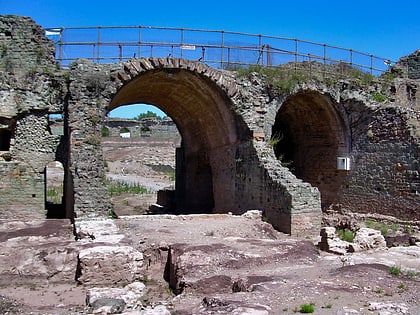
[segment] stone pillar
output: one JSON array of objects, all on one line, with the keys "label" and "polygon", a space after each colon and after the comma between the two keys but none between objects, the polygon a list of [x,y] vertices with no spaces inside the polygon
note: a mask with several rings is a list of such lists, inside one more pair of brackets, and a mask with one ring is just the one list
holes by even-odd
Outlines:
[{"label": "stone pillar", "polygon": [[88,73],[84,71],[84,64],[80,63],[72,70],[72,74],[70,88],[71,97],[68,104],[68,127],[70,143],[69,166],[69,179],[73,188],[74,214],[75,217],[89,217],[106,216],[111,209],[110,197],[105,182],[105,174],[101,143],[101,131],[105,114],[105,106],[102,104],[107,104],[108,100],[101,98],[101,91],[104,87],[103,81],[105,79],[100,71],[96,72],[91,67]]}]

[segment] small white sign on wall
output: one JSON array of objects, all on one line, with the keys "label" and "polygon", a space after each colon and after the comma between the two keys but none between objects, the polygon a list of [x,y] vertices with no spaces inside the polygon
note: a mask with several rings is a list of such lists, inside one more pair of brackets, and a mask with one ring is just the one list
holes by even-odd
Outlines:
[{"label": "small white sign on wall", "polygon": [[337,157],[337,169],[340,170],[344,170],[349,171],[350,169],[350,158],[348,157]]}]

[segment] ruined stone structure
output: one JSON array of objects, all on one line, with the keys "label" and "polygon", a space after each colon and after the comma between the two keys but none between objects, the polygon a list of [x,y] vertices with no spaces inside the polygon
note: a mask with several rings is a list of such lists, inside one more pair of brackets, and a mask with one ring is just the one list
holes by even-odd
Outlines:
[{"label": "ruined stone structure", "polygon": [[104,128],[107,128],[107,132],[110,137],[119,137],[123,131],[127,131],[130,135],[130,137],[180,137],[177,128],[175,124],[169,117],[164,117],[166,118],[160,120],[153,118],[146,118],[139,120],[130,119],[108,118],[104,121]]},{"label": "ruined stone structure", "polygon": [[[1,150],[0,218],[18,217],[33,218],[46,216],[44,169],[48,162],[56,160],[63,164],[65,172],[63,204],[67,218],[106,216],[111,206],[106,188],[101,147],[101,132],[107,112],[123,105],[141,103],[154,104],[175,121],[182,138],[182,144],[176,154],[176,211],[180,213],[242,213],[250,209],[261,209],[276,229],[295,235],[318,234],[323,209],[381,213],[405,219],[420,220],[420,183],[419,168],[420,108],[419,81],[397,78],[384,84],[374,82],[368,87],[343,78],[332,82],[309,80],[285,91],[276,89],[256,73],[241,77],[234,72],[216,70],[198,62],[168,58],[136,59],[114,64],[97,64],[84,60],[73,63],[69,69],[61,69],[54,62],[54,45],[42,36],[42,29],[27,18],[4,16],[0,18],[0,138]],[[64,127],[63,136],[53,134],[49,125],[49,114],[62,114]]]}]

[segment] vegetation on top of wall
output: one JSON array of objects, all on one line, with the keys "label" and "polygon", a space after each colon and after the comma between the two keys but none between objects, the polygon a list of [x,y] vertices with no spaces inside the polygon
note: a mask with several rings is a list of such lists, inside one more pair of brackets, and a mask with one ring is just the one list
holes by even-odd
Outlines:
[{"label": "vegetation on top of wall", "polygon": [[308,81],[309,79],[308,75],[303,71],[296,69],[291,69],[288,67],[278,66],[280,67],[264,67],[259,65],[255,65],[247,68],[237,68],[237,73],[239,77],[244,77],[248,76],[252,73],[257,73],[264,76],[268,84],[269,84],[280,93],[288,93],[298,84]]},{"label": "vegetation on top of wall", "polygon": [[258,65],[246,67],[235,67],[238,77],[249,77],[252,73],[256,73],[262,76],[271,87],[281,93],[289,93],[296,85],[312,81],[325,83],[330,87],[344,80],[348,83],[356,87],[365,88],[370,88],[376,84],[380,83],[380,92],[372,93],[372,97],[375,101],[382,102],[388,98],[391,82],[395,78],[395,74],[387,72],[378,77],[347,64],[343,63],[327,65],[317,62],[303,62],[299,63],[290,63],[274,67]]}]

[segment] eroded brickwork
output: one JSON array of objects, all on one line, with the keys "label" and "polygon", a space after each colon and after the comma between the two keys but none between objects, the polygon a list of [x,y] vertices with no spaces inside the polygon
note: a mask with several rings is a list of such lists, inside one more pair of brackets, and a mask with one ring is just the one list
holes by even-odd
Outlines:
[{"label": "eroded brickwork", "polygon": [[[178,149],[177,200],[182,212],[226,212],[241,213],[251,209],[261,209],[268,220],[279,230],[296,235],[317,234],[321,223],[321,209],[338,209],[394,215],[406,219],[420,219],[419,143],[420,134],[419,119],[418,81],[396,79],[386,87],[386,100],[381,102],[373,97],[385,88],[378,83],[366,87],[341,79],[333,83],[311,82],[297,84],[288,91],[277,91],[265,81],[264,76],[254,73],[240,77],[234,72],[216,70],[198,62],[167,58],[135,59],[122,63],[100,65],[84,60],[74,63],[69,70],[59,69],[54,62],[53,44],[43,37],[41,28],[28,19],[13,17],[1,17],[0,30],[1,57],[0,62],[0,132],[2,136],[0,169],[2,180],[0,187],[0,217],[45,217],[44,168],[49,161],[60,160],[65,168],[65,207],[67,216],[89,217],[106,215],[111,208],[105,177],[100,140],[106,113],[121,105],[140,102],[157,104],[175,121],[183,138],[182,148]],[[282,148],[294,164],[280,158],[270,139],[277,127],[288,141]],[[64,121],[63,136],[52,134],[48,119],[51,113],[61,113]],[[341,155],[351,161],[350,170],[337,170],[337,159]]]},{"label": "eroded brickwork", "polygon": [[66,92],[62,71],[56,67],[54,56],[54,44],[45,38],[44,31],[29,18],[25,18],[13,16],[0,17],[0,132],[2,147],[0,154],[0,175],[1,179],[0,200],[0,218],[20,217],[45,218],[46,214],[45,195],[45,167],[48,162],[60,159],[64,163],[63,154],[59,154],[61,138],[51,134],[49,127],[49,113],[63,113],[64,96]]}]

